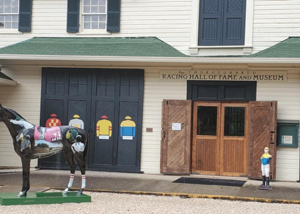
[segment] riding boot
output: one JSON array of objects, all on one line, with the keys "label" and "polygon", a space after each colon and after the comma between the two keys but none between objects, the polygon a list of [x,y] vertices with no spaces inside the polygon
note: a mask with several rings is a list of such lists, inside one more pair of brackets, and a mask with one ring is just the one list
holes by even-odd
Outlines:
[{"label": "riding boot", "polygon": [[266,176],[262,176],[262,185],[260,186],[265,186],[266,180]]},{"label": "riding boot", "polygon": [[266,177],[266,188],[267,190],[271,190],[271,188],[269,184],[269,177]]}]

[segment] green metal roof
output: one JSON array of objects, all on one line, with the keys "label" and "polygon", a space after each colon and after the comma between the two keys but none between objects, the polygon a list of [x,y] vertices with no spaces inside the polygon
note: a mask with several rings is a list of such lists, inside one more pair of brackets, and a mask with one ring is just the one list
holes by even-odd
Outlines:
[{"label": "green metal roof", "polygon": [[251,55],[245,57],[267,58],[300,58],[300,37],[290,37],[285,40],[274,45],[264,50]]},{"label": "green metal roof", "polygon": [[156,37],[113,37],[106,38],[76,37],[78,38],[70,37],[35,37],[28,40],[1,48],[0,50],[0,54],[13,54],[36,55],[71,55],[94,56],[136,56],[159,57],[184,57],[187,56],[183,54],[176,49]]}]

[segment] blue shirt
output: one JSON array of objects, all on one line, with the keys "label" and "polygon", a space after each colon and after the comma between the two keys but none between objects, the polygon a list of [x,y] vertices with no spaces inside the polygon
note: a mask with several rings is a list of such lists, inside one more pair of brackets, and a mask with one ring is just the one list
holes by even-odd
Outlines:
[{"label": "blue shirt", "polygon": [[264,153],[261,157],[261,162],[264,166],[265,165],[269,164],[270,160],[272,157],[269,153]]}]

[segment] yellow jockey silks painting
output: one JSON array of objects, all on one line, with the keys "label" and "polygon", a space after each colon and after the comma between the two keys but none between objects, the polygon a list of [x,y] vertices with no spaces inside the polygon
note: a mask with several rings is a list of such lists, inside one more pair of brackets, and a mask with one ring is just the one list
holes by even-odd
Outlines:
[{"label": "yellow jockey silks painting", "polygon": [[102,115],[101,118],[102,119],[98,121],[96,125],[96,136],[100,139],[108,140],[112,135],[112,125],[111,121],[109,121],[107,116],[106,115]]}]

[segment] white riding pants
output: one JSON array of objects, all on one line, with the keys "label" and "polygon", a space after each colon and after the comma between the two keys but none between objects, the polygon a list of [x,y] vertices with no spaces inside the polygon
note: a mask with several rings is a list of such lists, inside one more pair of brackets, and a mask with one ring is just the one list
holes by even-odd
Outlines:
[{"label": "white riding pants", "polygon": [[263,176],[269,177],[270,167],[270,165],[269,164],[265,165],[261,164],[262,177]]}]

